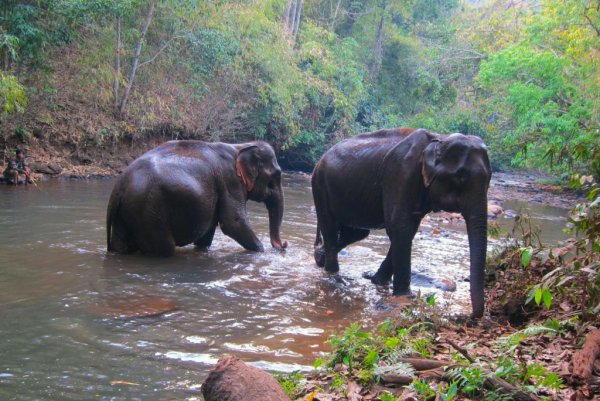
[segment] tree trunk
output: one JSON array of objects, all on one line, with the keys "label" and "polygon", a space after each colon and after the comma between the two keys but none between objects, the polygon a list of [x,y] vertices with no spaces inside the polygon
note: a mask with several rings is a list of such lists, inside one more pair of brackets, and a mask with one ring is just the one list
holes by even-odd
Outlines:
[{"label": "tree trunk", "polygon": [[296,21],[294,25],[294,29],[292,32],[293,37],[295,38],[297,35],[299,31],[300,23],[301,19],[301,15],[303,6],[303,0],[298,0],[299,4],[299,6],[296,15]]},{"label": "tree trunk", "polygon": [[292,6],[292,4],[293,0],[287,0],[287,2],[284,17],[284,26],[287,28],[289,25],[290,13]]},{"label": "tree trunk", "polygon": [[119,81],[121,72],[120,71],[120,63],[121,41],[121,16],[117,16],[115,23],[116,45],[115,59],[114,72],[113,95],[113,107],[115,115],[119,113]]},{"label": "tree trunk", "polygon": [[338,15],[342,0],[338,0],[337,5],[328,25],[329,25],[329,29],[332,31],[335,31],[336,23]]},{"label": "tree trunk", "polygon": [[155,6],[156,4],[156,0],[152,0],[149,4],[148,10],[145,22],[137,45],[133,63],[131,72],[129,80],[124,94],[120,104],[119,113],[119,117],[123,117],[134,81],[139,62],[140,57],[143,44],[148,28],[152,20]]},{"label": "tree trunk", "polygon": [[383,52],[382,50],[383,46],[383,35],[385,15],[386,4],[385,1],[382,5],[382,14],[379,23],[375,42],[373,50],[373,58],[370,71],[371,76],[374,80],[378,78],[380,71],[382,62]]},{"label": "tree trunk", "polygon": [[293,7],[292,5],[291,13],[288,25],[288,29],[290,33],[293,33],[294,29],[294,25],[296,20],[296,15],[298,7],[298,0],[293,0]]}]

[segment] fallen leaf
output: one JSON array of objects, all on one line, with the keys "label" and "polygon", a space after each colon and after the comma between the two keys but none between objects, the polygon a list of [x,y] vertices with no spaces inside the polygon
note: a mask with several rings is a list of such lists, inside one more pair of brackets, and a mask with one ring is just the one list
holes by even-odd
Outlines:
[{"label": "fallen leaf", "polygon": [[352,382],[348,382],[346,386],[347,394],[346,396],[349,401],[361,401],[362,399],[361,394],[360,396],[361,387],[357,383],[350,381]]}]

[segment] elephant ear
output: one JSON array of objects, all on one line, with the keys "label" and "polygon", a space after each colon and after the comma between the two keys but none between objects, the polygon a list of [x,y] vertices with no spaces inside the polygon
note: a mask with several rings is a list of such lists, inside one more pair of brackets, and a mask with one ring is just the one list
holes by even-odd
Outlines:
[{"label": "elephant ear", "polygon": [[252,191],[256,180],[258,176],[258,168],[259,158],[257,152],[259,147],[255,145],[250,145],[239,150],[236,160],[236,173],[242,180],[244,185],[248,192]]},{"label": "elephant ear", "polygon": [[440,160],[440,144],[439,140],[434,140],[427,146],[423,152],[422,161],[422,175],[424,184],[427,189],[436,177],[436,167]]}]

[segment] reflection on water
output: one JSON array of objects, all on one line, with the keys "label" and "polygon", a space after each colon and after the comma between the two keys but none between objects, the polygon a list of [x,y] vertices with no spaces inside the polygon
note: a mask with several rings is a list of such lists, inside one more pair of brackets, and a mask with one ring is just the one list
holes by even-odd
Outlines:
[{"label": "reflection on water", "polygon": [[[55,180],[36,187],[0,187],[0,331],[0,399],[36,400],[41,399],[79,400],[83,399],[146,400],[198,398],[198,386],[221,353],[233,353],[257,366],[276,371],[306,370],[327,346],[323,344],[330,334],[350,322],[377,319],[376,302],[390,295],[390,290],[379,289],[360,277],[365,270],[375,270],[387,252],[389,242],[383,231],[373,232],[370,237],[340,253],[341,280],[332,279],[314,265],[312,254],[316,222],[307,175],[292,174],[284,176],[286,208],[281,238],[290,242],[287,252],[249,253],[218,231],[211,250],[199,253],[191,247],[179,248],[174,257],[163,259],[105,254],[105,211],[113,181],[68,182]],[[435,290],[430,282],[442,276],[457,281],[457,292],[443,294],[452,310],[469,310],[468,287],[468,247],[463,227],[431,220],[423,224],[414,242],[413,253],[414,289],[427,293]],[[264,205],[248,203],[252,226],[264,243],[268,244],[268,220]],[[553,214],[542,209],[540,220]],[[135,311],[151,316],[137,318]],[[122,302],[129,298],[131,307]]]}]

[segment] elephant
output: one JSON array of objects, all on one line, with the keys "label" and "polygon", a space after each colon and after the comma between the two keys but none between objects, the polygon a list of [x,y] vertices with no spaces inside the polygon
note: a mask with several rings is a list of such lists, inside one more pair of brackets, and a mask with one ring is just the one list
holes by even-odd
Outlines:
[{"label": "elephant", "polygon": [[246,206],[248,199],[265,204],[268,211],[271,244],[275,249],[284,250],[288,244],[280,240],[280,229],[283,217],[284,205],[281,177],[282,173],[272,146],[260,141],[243,144],[209,143],[197,140],[180,140],[167,142],[147,152],[131,163],[116,180],[107,209],[107,248],[109,252],[130,253],[140,250],[143,254],[165,257],[173,255],[176,247],[194,243],[197,248],[206,249],[211,245],[217,225],[228,235],[249,251],[264,251],[263,245],[252,230],[247,219]]},{"label": "elephant", "polygon": [[410,295],[412,241],[423,217],[431,211],[461,212],[466,221],[470,251],[470,292],[473,318],[480,318],[484,311],[484,270],[487,242],[487,193],[491,176],[491,169],[486,146],[479,137],[461,134],[441,135],[423,129],[395,128],[360,134],[337,143],[324,154],[315,166],[312,177],[312,189],[317,217],[317,231],[314,256],[317,265],[332,273],[339,272],[338,252],[348,245],[367,237],[370,229],[385,229],[391,243],[388,253],[375,274],[369,277],[374,284],[386,285],[393,276],[393,295]]}]

